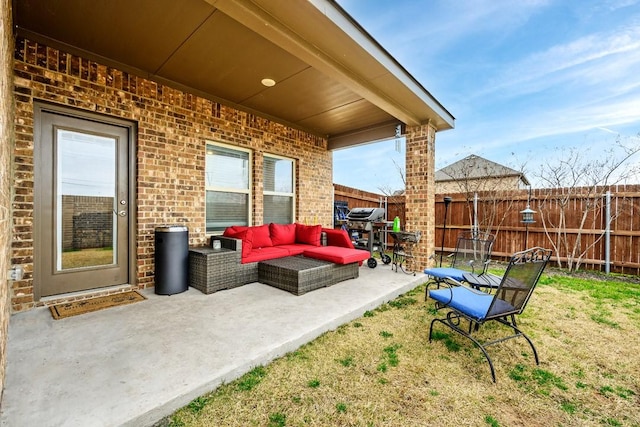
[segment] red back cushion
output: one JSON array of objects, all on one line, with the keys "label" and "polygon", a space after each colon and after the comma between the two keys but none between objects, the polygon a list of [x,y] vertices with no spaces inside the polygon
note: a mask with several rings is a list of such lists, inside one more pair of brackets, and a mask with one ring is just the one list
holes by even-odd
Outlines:
[{"label": "red back cushion", "polygon": [[226,228],[223,234],[224,237],[230,237],[234,238],[237,233],[247,230],[250,227],[246,226],[232,226]]},{"label": "red back cushion", "polygon": [[350,248],[354,248],[353,244],[346,230],[342,229],[323,229],[322,231],[326,232],[327,236],[327,246],[333,246]]},{"label": "red back cushion", "polygon": [[294,244],[296,241],[296,224],[282,224],[271,223],[269,226],[271,241],[274,246],[283,245]]},{"label": "red back cushion", "polygon": [[252,243],[254,248],[269,247],[274,246],[270,237],[269,224],[263,224],[265,225],[249,227],[252,232],[253,236]]},{"label": "red back cushion", "polygon": [[241,257],[244,258],[248,256],[251,252],[253,247],[252,242],[253,235],[252,230],[246,227],[240,231],[236,231],[232,229],[234,227],[228,227],[223,234],[223,236],[242,240],[242,252]]},{"label": "red back cushion", "polygon": [[321,246],[321,236],[322,226],[320,225],[309,226],[297,223],[296,224],[296,243],[302,243],[317,246]]}]

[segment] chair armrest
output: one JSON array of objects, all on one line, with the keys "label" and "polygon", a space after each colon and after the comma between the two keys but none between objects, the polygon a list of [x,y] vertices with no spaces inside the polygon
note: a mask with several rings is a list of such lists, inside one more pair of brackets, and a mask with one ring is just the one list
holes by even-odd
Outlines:
[{"label": "chair armrest", "polygon": [[489,259],[483,263],[483,268],[480,274],[485,274],[487,271],[489,264],[492,261]]},{"label": "chair armrest", "polygon": [[221,247],[227,249],[235,251],[242,251],[242,241],[239,239],[222,236],[211,236],[210,246],[213,246],[213,241],[218,239],[221,243]]}]

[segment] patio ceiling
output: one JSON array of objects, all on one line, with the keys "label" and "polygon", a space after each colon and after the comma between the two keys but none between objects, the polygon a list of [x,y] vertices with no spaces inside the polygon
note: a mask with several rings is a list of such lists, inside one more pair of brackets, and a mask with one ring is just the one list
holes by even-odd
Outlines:
[{"label": "patio ceiling", "polygon": [[[397,124],[414,126],[431,122],[439,131],[454,127],[454,117],[333,0],[292,1],[288,0],[127,0],[92,1],[82,0],[14,0],[14,22],[17,33],[31,39],[150,79],[177,88],[328,138],[330,150],[395,136]],[[265,87],[261,82],[265,77],[277,82],[274,87]]]}]

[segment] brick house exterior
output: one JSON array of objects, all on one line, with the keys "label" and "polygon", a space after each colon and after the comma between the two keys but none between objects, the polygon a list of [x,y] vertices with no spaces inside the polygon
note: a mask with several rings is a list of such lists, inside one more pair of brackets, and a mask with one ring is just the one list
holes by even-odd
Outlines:
[{"label": "brick house exterior", "polygon": [[[281,156],[295,160],[295,221],[331,226],[333,221],[332,150],[350,144],[343,134],[333,139],[275,119],[270,115],[235,107],[184,85],[169,85],[126,67],[121,68],[39,40],[15,32],[10,0],[0,0],[1,39],[0,60],[0,163],[0,284],[0,390],[4,380],[6,337],[11,314],[54,303],[108,293],[154,286],[154,230],[158,225],[179,224],[189,227],[189,245],[204,245],[207,241],[205,214],[205,167],[207,142],[221,143],[251,151],[251,209],[249,221],[255,225],[263,224],[263,164],[266,155]],[[132,123],[135,160],[134,209],[128,213],[134,217],[132,233],[134,246],[129,283],[116,289],[88,291],[79,296],[64,294],[40,300],[34,286],[34,259],[39,243],[35,237],[34,186],[38,172],[34,156],[34,143],[37,126],[35,112],[38,104],[66,108],[70,111]],[[383,104],[395,112],[377,112],[373,116],[404,120],[407,149],[406,227],[415,230],[423,230],[423,237],[417,249],[417,263],[426,265],[433,250],[435,134],[438,130],[453,128],[453,117],[416,82],[393,87],[393,92],[402,93],[413,105],[398,109],[383,96],[357,88],[374,100],[371,105]],[[9,281],[6,275],[10,266],[21,266],[25,274],[21,280]],[[236,13],[234,2],[225,2],[230,14]],[[363,133],[372,136],[380,135],[380,127]],[[386,128],[395,129],[396,123],[385,123]],[[315,5],[303,4],[305,8],[314,9]],[[345,36],[331,27],[336,35]]]},{"label": "brick house exterior", "polygon": [[464,193],[471,194],[475,192],[490,191],[511,191],[524,189],[530,184],[525,175],[521,172],[476,155],[470,155],[443,168],[435,171],[435,190],[436,194],[454,193]]},{"label": "brick house exterior", "polygon": [[15,167],[17,171],[14,182],[14,240],[11,261],[24,267],[25,280],[13,282],[11,300],[14,311],[22,311],[41,304],[33,298],[33,231],[31,227],[33,212],[33,102],[37,100],[84,108],[95,112],[135,121],[138,129],[137,140],[137,255],[136,288],[153,286],[154,257],[153,234],[157,225],[181,223],[188,226],[191,245],[205,244],[204,168],[206,141],[224,142],[253,150],[253,204],[252,223],[258,225],[262,223],[262,155],[266,153],[295,158],[297,166],[297,219],[305,223],[315,219],[323,224],[332,224],[332,158],[326,140],[214,102],[155,83],[146,79],[119,71],[25,39],[17,39],[15,53],[15,80],[16,124]]}]

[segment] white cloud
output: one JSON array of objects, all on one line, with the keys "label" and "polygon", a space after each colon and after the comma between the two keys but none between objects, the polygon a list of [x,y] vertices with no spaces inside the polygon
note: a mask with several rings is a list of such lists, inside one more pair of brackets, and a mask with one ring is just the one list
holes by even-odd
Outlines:
[{"label": "white cloud", "polygon": [[[563,0],[524,1],[496,0],[477,0],[469,2],[399,0],[392,3],[380,0],[340,0],[347,10],[355,10],[354,17],[456,117],[456,128],[436,135],[436,168],[442,167],[469,154],[477,154],[513,167],[530,157],[530,162],[543,161],[559,147],[592,147],[594,153],[619,135],[623,137],[640,133],[640,0],[587,0],[579,2],[567,2]],[[368,162],[368,155],[362,155],[362,162],[368,164],[368,169],[358,169],[356,173],[371,176],[382,173],[376,170],[382,163]],[[373,148],[370,154],[386,159],[388,152]]]},{"label": "white cloud", "polygon": [[571,42],[554,46],[542,52],[536,52],[522,60],[506,67],[505,71],[497,75],[489,86],[474,94],[475,97],[486,96],[497,93],[511,97],[540,91],[567,82],[581,82],[581,76],[588,76],[591,82],[611,81],[611,70],[625,71],[629,72],[623,77],[637,79],[638,67],[640,63],[640,25],[630,25],[608,33],[598,33],[585,36]]}]

